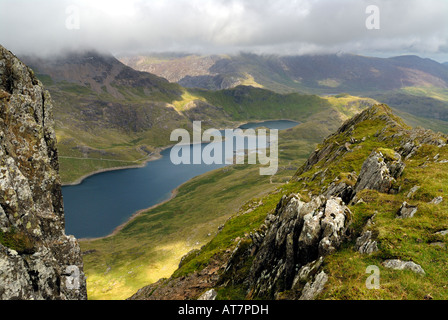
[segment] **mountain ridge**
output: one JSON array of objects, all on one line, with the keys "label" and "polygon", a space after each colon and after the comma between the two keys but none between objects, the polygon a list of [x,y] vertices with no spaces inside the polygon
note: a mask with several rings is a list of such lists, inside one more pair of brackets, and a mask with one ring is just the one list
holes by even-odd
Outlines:
[{"label": "mountain ridge", "polygon": [[[283,92],[299,91],[311,93],[334,93],[349,92],[354,94],[386,90],[399,89],[404,86],[425,85],[429,84],[437,86],[447,87],[448,73],[446,69],[440,70],[441,64],[433,60],[421,58],[417,56],[401,56],[389,58],[378,58],[350,54],[285,56],[277,55],[260,55],[249,53],[242,53],[232,56],[205,56],[191,55],[192,59],[196,60],[213,58],[214,64],[203,71],[201,75],[188,74],[182,64],[178,67],[183,76],[173,76],[168,80],[177,82],[187,87],[197,87],[207,89],[227,89],[243,83],[250,76],[253,82],[274,91]],[[143,56],[131,57],[120,56],[121,61],[138,70],[163,70],[162,65],[175,71],[176,67],[176,57],[164,60],[163,56],[147,57]],[[235,79],[226,85],[219,81],[226,78]],[[416,77],[417,73],[420,79]]]},{"label": "mountain ridge", "polygon": [[158,70],[169,68],[171,74],[176,74],[175,70],[181,70],[183,78],[173,76],[170,80],[189,88],[200,88],[210,90],[228,90],[241,85],[258,87],[281,93],[299,92],[324,96],[347,93],[357,96],[369,97],[400,111],[402,116],[410,123],[424,126],[434,130],[448,131],[448,125],[446,114],[448,107],[448,71],[445,65],[430,59],[411,55],[406,55],[387,58],[370,57],[350,54],[286,56],[276,55],[259,55],[251,53],[241,53],[237,55],[215,57],[214,65],[203,70],[201,75],[188,74],[189,69],[183,67],[191,56],[197,65],[202,58],[206,60],[207,56],[193,55],[182,55],[182,64],[172,55],[165,59],[163,54],[153,56],[119,57],[123,62],[136,69],[157,65]]}]

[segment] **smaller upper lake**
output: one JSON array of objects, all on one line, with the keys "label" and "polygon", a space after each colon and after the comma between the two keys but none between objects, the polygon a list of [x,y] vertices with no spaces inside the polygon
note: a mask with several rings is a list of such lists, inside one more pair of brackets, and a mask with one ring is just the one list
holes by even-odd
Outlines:
[{"label": "smaller upper lake", "polygon": [[[173,190],[189,180],[204,173],[226,166],[228,164],[202,164],[190,165],[186,164],[174,165],[170,159],[171,147],[161,153],[162,157],[157,160],[148,162],[144,167],[118,170],[95,174],[85,179],[81,184],[73,186],[66,186],[62,188],[65,212],[66,228],[66,234],[71,234],[78,238],[94,238],[108,235],[117,227],[126,222],[135,212],[155,205],[169,199]],[[239,127],[243,129],[266,127],[273,129],[284,130],[298,125],[297,122],[285,120],[248,123]],[[200,148],[204,148],[208,145],[204,143]],[[193,145],[189,145],[193,153]]]}]

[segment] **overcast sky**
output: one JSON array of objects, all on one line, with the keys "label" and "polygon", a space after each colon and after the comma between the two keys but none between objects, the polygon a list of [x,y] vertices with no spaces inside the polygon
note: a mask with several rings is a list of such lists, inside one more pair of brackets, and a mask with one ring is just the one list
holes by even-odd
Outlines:
[{"label": "overcast sky", "polygon": [[[391,56],[403,54],[416,54],[423,57],[429,57],[441,62],[448,61],[448,0],[0,0],[0,44],[17,54],[40,53],[44,54],[58,52],[63,49],[84,48],[103,50],[115,53],[140,53],[158,51],[176,51],[202,53],[235,53],[241,51],[260,53],[295,54],[344,52],[375,56]],[[366,13],[368,5],[375,5],[379,10],[379,19],[369,19],[374,12]],[[380,29],[367,29],[366,20],[373,26]]]}]

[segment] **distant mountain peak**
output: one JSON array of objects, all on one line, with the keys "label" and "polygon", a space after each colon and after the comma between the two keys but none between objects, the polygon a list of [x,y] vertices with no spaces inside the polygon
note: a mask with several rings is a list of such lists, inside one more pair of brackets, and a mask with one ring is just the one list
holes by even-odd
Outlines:
[{"label": "distant mountain peak", "polygon": [[224,56],[190,56],[177,58],[171,54],[165,58],[161,55],[154,56],[120,57],[120,61],[137,70],[149,71],[178,83],[185,87],[209,89],[213,90],[226,89],[242,84],[252,83],[270,90],[282,93],[290,92],[323,93],[321,94],[348,92],[355,94],[362,94],[388,91],[411,86],[430,86],[443,88],[448,86],[448,73],[440,64],[430,59],[426,59],[413,55],[406,55],[389,58],[368,57],[342,52],[334,54],[280,55],[260,55],[252,53],[242,52],[236,55]]}]

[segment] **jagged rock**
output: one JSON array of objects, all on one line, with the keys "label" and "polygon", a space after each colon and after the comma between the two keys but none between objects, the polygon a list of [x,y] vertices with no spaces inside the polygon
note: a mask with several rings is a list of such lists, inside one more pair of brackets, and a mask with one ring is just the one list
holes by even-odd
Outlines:
[{"label": "jagged rock", "polygon": [[438,235],[442,235],[443,236],[448,235],[448,230],[444,230],[444,231],[437,232],[436,234]]},{"label": "jagged rock", "polygon": [[207,291],[198,298],[198,300],[215,300],[217,296],[217,292],[213,289]]},{"label": "jagged rock", "polygon": [[442,201],[443,203],[443,197],[439,196],[435,198],[429,203],[437,205],[441,203]]},{"label": "jagged rock", "polygon": [[408,141],[401,147],[400,152],[401,154],[405,159],[406,160],[410,158],[416,153],[419,148],[413,141]]},{"label": "jagged rock", "polygon": [[321,293],[324,288],[325,285],[328,280],[328,277],[324,271],[321,271],[315,278],[316,279],[312,282],[308,282],[302,291],[302,295],[300,296],[299,300],[313,300]]},{"label": "jagged rock", "polygon": [[382,263],[384,267],[396,270],[410,270],[416,273],[425,275],[425,272],[421,266],[411,261],[407,261],[407,262],[399,260],[400,259],[390,259],[392,260],[387,260]]},{"label": "jagged rock", "polygon": [[334,197],[340,197],[344,202],[344,203],[348,204],[353,197],[354,193],[352,186],[346,184],[345,182],[339,183],[332,182],[324,194],[327,198]]},{"label": "jagged rock", "polygon": [[79,245],[74,237],[65,235],[64,214],[55,134],[53,126],[52,105],[51,97],[31,70],[15,57],[12,53],[0,46],[0,220],[0,299],[86,299],[87,295],[82,259]]},{"label": "jagged rock", "polygon": [[406,202],[403,202],[403,203],[399,210],[397,214],[397,218],[412,218],[415,214],[417,212],[418,208],[417,206],[410,205]]},{"label": "jagged rock", "polygon": [[372,239],[373,235],[371,231],[367,230],[362,233],[360,237],[358,237],[356,241],[355,250],[361,253],[362,254],[370,254],[379,250],[376,241]]},{"label": "jagged rock", "polygon": [[369,189],[376,190],[383,193],[391,193],[395,191],[394,184],[396,180],[402,173],[405,166],[403,162],[401,162],[401,158],[398,153],[395,153],[397,160],[388,160],[381,152],[373,151],[363,164],[356,184],[354,188],[355,193],[365,189]]},{"label": "jagged rock", "polygon": [[334,252],[341,245],[343,238],[343,233],[346,229],[347,224],[351,217],[351,213],[340,198],[332,198],[327,200],[325,207],[324,216],[320,223],[321,227],[321,239],[319,243],[318,252],[319,256],[325,256]]},{"label": "jagged rock", "polygon": [[249,275],[249,281],[253,297],[274,296],[275,293],[291,289],[292,285],[298,281],[297,272],[310,263],[335,251],[345,239],[345,233],[351,217],[351,213],[340,198],[333,198],[327,199],[323,196],[315,197],[308,203],[303,202],[296,196],[288,198],[283,198],[277,207],[276,212],[277,219],[271,224],[264,237],[263,241],[256,250],[255,255]]}]

